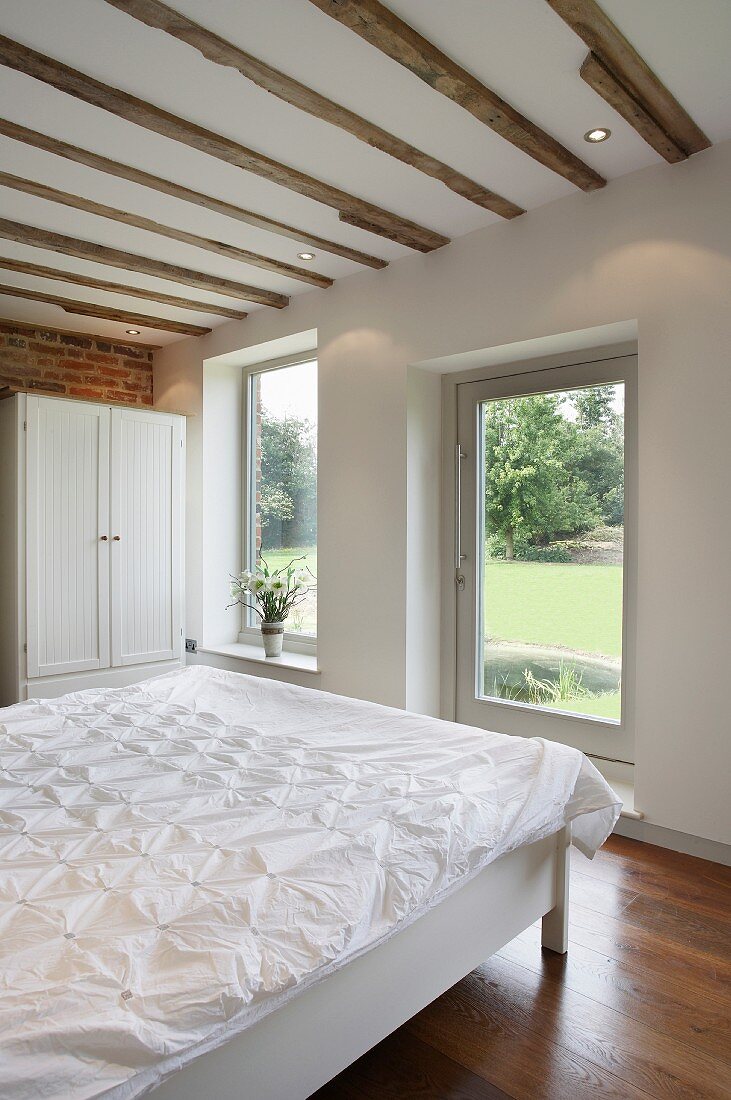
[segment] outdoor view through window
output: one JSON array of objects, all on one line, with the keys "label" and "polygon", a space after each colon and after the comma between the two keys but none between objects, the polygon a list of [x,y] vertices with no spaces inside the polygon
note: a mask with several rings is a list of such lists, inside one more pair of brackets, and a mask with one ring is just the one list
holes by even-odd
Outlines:
[{"label": "outdoor view through window", "polygon": [[284,567],[297,558],[296,564],[307,567],[312,576],[312,586],[305,597],[295,605],[286,623],[288,632],[314,636],[317,632],[317,597],[314,585],[317,574],[317,362],[312,361],[253,374],[251,379],[252,447],[250,458],[252,503],[248,512],[252,518],[251,547],[257,563],[264,558],[270,571]]},{"label": "outdoor view through window", "polygon": [[481,695],[614,721],[620,720],[623,583],[624,469],[624,384],[615,384],[482,402],[484,525],[481,610],[482,668]]}]

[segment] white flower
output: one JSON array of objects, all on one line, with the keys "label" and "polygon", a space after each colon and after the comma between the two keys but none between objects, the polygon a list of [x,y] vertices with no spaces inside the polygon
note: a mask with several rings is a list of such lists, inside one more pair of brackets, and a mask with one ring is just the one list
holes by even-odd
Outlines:
[{"label": "white flower", "polygon": [[263,576],[256,574],[252,574],[248,583],[248,587],[249,591],[255,594],[262,590],[265,584],[265,579]]},{"label": "white flower", "polygon": [[307,587],[309,583],[309,574],[306,568],[300,567],[294,571],[293,580],[294,586],[301,589]]},{"label": "white flower", "polygon": [[239,580],[233,579],[230,584],[230,593],[233,598],[236,599],[243,594],[243,589],[241,584]]}]

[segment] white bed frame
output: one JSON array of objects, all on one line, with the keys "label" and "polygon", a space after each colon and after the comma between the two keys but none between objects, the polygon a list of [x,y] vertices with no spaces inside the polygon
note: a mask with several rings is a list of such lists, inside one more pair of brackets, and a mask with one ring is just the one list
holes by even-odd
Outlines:
[{"label": "white bed frame", "polygon": [[304,1100],[541,917],[543,946],[561,954],[567,952],[570,826],[553,835],[514,851],[489,865],[475,878],[394,937],[343,967],[220,1047],[195,1059],[153,1091],[154,1100]]}]

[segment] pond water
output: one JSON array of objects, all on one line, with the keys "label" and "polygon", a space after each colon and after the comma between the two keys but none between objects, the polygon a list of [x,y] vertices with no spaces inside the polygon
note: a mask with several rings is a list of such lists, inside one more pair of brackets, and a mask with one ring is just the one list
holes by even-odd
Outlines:
[{"label": "pond water", "polygon": [[562,679],[569,682],[569,691],[563,696],[566,700],[619,692],[621,676],[621,662],[565,650],[528,646],[490,644],[484,647],[484,677],[485,695],[500,698],[506,698],[521,702],[536,702],[535,693],[531,691],[531,681],[547,682],[558,686]]}]

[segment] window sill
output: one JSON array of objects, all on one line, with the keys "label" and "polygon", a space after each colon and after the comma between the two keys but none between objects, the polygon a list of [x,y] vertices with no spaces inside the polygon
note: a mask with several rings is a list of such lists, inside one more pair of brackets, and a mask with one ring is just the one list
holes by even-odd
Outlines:
[{"label": "window sill", "polygon": [[634,765],[620,762],[606,760],[589,755],[589,759],[597,768],[623,802],[621,816],[635,820],[642,820],[644,816],[643,812],[635,808],[634,789]]},{"label": "window sill", "polygon": [[282,656],[273,658],[265,657],[261,646],[242,643],[199,646],[198,652],[220,655],[271,667],[277,667],[319,675],[320,671],[318,666],[316,653],[306,653],[283,650]]}]

